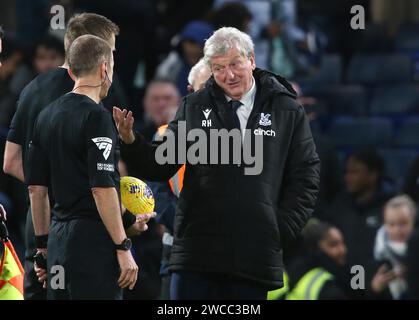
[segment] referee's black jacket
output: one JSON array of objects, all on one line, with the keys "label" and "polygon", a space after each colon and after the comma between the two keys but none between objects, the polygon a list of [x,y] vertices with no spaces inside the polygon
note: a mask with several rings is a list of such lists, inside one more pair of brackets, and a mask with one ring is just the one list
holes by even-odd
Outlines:
[{"label": "referee's black jacket", "polygon": [[[179,199],[174,228],[174,240],[170,263],[170,271],[181,271],[212,272],[245,278],[271,289],[281,287],[283,266],[282,253],[283,245],[297,237],[312,213],[318,192],[320,163],[304,109],[296,101],[295,92],[286,80],[267,71],[256,69],[253,75],[256,81],[257,91],[254,105],[248,120],[247,129],[251,129],[251,135],[267,132],[263,140],[263,171],[258,175],[244,175],[244,165],[230,164],[186,164],[183,189]],[[186,131],[196,128],[203,129],[209,133],[209,129],[232,129],[234,125],[231,109],[222,90],[211,77],[203,89],[185,97],[174,121],[168,127],[178,136],[179,121],[186,121]],[[136,140],[130,145],[121,145],[121,156],[126,161],[130,173],[144,180],[167,180],[179,169],[179,165],[158,165],[155,159],[156,144],[148,144],[141,135],[136,134]],[[211,120],[211,127],[203,127],[204,109]],[[188,142],[187,147],[191,146],[194,142]]]}]

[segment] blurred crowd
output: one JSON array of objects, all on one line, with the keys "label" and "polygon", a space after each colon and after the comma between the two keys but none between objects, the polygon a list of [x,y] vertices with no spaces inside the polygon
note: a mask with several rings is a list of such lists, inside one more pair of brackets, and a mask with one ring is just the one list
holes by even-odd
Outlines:
[{"label": "blurred crowd", "polygon": [[[0,23],[5,31],[0,72],[0,151],[2,155],[9,125],[22,89],[36,76],[63,64],[65,56],[62,40],[64,30],[50,29],[51,6],[58,4],[64,6],[66,21],[77,12],[93,12],[104,15],[119,25],[121,31],[116,43],[114,80],[110,96],[104,100],[105,107],[120,106],[133,110],[136,129],[152,140],[158,128],[173,119],[182,97],[190,91],[193,84],[188,77],[192,68],[202,57],[205,40],[220,26],[232,26],[250,34],[255,43],[256,64],[291,80],[310,119],[322,167],[320,194],[314,216],[295,245],[285,249],[288,298],[299,298],[298,288],[307,273],[320,268],[327,271],[328,285],[314,295],[319,299],[394,299],[419,298],[418,271],[419,258],[414,254],[418,249],[417,205],[419,200],[419,52],[419,5],[418,1],[364,0],[359,1],[309,0],[181,0],[120,0],[116,3],[109,0],[14,0],[0,3]],[[161,261],[168,227],[161,219],[151,221],[148,232],[134,239],[135,255],[140,267],[140,278],[135,290],[126,294],[126,299],[157,299],[161,297],[162,276],[166,271]],[[18,252],[23,256],[23,232],[28,202],[26,187],[15,179],[1,172],[0,177],[0,202],[8,213],[8,224]],[[353,30],[350,26],[352,5],[361,5],[365,8],[366,30]],[[362,266],[365,271],[365,290],[355,290],[351,285],[351,266]],[[161,203],[157,203],[157,211],[176,200],[170,196],[170,189],[151,184]],[[121,175],[130,175],[129,169],[120,164]],[[283,298],[282,291],[270,295],[271,299]]]}]

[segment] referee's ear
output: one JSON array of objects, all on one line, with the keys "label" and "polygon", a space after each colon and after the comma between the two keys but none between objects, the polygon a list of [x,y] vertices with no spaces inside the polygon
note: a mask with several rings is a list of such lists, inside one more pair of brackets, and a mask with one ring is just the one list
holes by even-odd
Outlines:
[{"label": "referee's ear", "polygon": [[74,82],[76,81],[76,77],[75,76],[72,72],[70,68],[67,69],[67,70],[70,77]]}]

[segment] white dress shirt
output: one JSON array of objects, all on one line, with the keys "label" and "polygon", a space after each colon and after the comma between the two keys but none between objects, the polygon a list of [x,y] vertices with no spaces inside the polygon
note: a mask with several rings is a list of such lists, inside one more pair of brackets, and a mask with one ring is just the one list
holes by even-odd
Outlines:
[{"label": "white dress shirt", "polygon": [[[247,125],[248,119],[250,115],[253,108],[256,94],[256,85],[255,80],[252,76],[252,79],[253,83],[251,89],[246,93],[245,93],[239,101],[243,104],[237,109],[236,113],[239,119],[240,123],[241,131],[244,138],[244,136],[245,130]],[[233,100],[232,98],[226,95],[227,102]]]}]

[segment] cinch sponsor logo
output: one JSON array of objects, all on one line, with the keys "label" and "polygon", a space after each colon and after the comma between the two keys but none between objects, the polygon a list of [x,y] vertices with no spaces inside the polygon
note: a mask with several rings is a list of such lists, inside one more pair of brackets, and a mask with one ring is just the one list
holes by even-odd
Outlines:
[{"label": "cinch sponsor logo", "polygon": [[272,130],[266,130],[259,128],[258,128],[254,130],[254,134],[258,136],[258,135],[269,136],[276,137],[276,135],[275,131],[271,129]]}]

